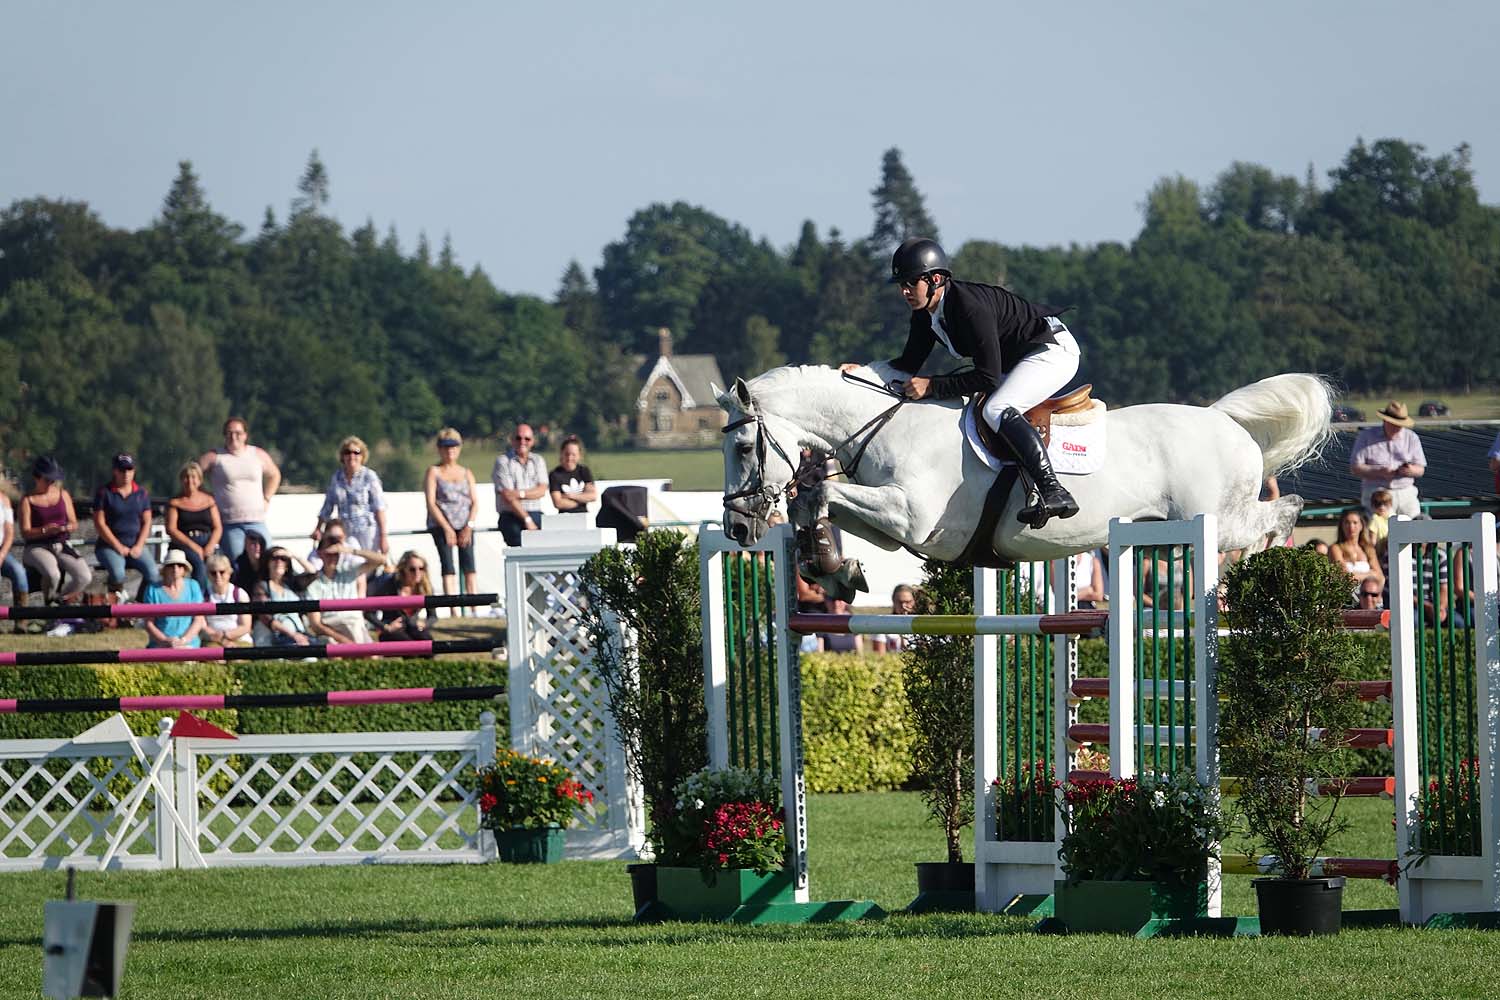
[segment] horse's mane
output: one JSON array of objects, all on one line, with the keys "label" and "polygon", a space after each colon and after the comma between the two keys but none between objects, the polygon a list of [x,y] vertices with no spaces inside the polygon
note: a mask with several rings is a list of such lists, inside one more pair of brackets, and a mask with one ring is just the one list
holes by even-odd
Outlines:
[{"label": "horse's mane", "polygon": [[[787,365],[771,369],[747,381],[753,397],[760,392],[771,394],[785,391],[789,388],[805,389],[807,382],[821,380],[843,385],[843,381],[837,370],[825,365]],[[791,387],[789,383],[798,383]]]}]

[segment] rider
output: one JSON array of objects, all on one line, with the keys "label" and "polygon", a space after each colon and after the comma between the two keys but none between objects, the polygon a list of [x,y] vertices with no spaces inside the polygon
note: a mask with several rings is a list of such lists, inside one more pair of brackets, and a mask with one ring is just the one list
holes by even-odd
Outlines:
[{"label": "rider", "polygon": [[[1062,388],[1076,373],[1081,355],[1077,342],[1052,307],[1030,302],[999,286],[954,280],[945,251],[932,239],[917,237],[906,239],[892,255],[890,282],[899,284],[904,299],[913,310],[905,350],[889,363],[901,372],[916,373],[938,341],[956,358],[972,358],[973,368],[954,375],[931,377],[912,375],[903,388],[908,400],[953,398],[992,389],[981,413],[985,421],[1010,446],[1023,471],[1035,486],[1039,500],[1018,513],[1020,521],[1039,527],[1050,517],[1068,518],[1079,512],[1076,502],[1058,480],[1040,436],[1022,414]],[[839,370],[849,372],[861,366],[843,363]]]}]

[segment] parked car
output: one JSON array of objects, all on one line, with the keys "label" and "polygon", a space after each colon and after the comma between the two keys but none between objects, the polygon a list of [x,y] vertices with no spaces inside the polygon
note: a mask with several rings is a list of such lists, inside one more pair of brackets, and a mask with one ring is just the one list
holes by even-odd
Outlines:
[{"label": "parked car", "polygon": [[1365,420],[1363,412],[1350,406],[1339,404],[1332,406],[1331,422],[1359,422]]},{"label": "parked car", "polygon": [[1421,403],[1418,410],[1418,415],[1424,417],[1446,416],[1449,412],[1449,407],[1445,403],[1435,400],[1429,400]]}]

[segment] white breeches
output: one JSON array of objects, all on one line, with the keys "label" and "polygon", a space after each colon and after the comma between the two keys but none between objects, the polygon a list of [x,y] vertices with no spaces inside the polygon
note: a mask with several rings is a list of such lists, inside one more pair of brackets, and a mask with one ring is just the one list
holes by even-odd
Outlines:
[{"label": "white breeches", "polygon": [[1075,376],[1080,362],[1080,350],[1074,337],[1060,320],[1049,318],[1056,344],[1045,346],[1026,355],[1001,380],[997,388],[988,398],[983,410],[983,417],[992,429],[997,429],[1004,409],[1011,407],[1022,413],[1054,395]]}]

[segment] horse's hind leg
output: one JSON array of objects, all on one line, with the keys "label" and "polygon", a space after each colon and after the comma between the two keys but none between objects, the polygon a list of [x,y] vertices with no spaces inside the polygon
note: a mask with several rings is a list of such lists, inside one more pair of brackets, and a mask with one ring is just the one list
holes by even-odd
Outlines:
[{"label": "horse's hind leg", "polygon": [[1288,495],[1273,501],[1252,500],[1221,511],[1218,518],[1219,545],[1220,551],[1241,550],[1256,552],[1282,543],[1290,536],[1304,503],[1300,496]]}]

